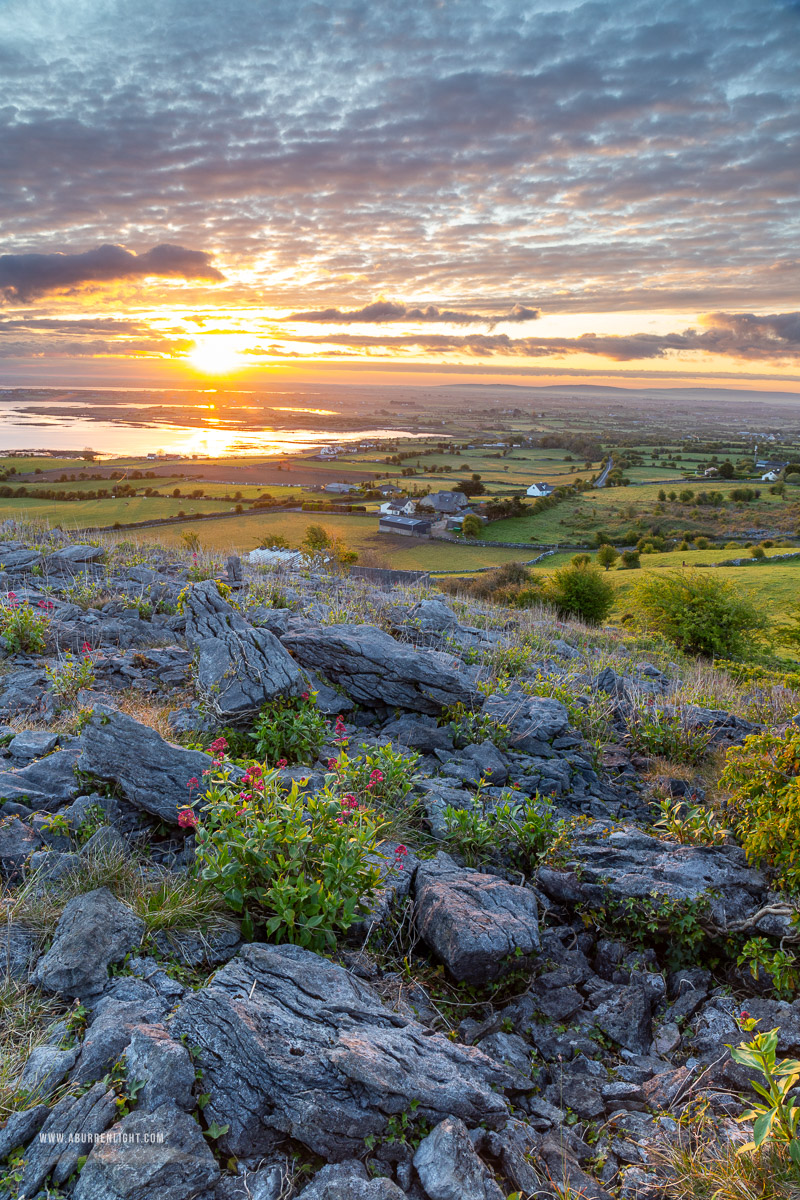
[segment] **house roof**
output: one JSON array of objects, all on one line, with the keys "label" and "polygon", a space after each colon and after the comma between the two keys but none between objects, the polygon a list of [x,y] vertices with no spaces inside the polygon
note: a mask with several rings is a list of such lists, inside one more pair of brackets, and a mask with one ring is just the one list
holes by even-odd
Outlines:
[{"label": "house roof", "polygon": [[412,517],[400,515],[383,515],[380,519],[379,526],[387,525],[393,528],[408,529],[413,529],[419,532],[426,532],[430,530],[431,526],[430,520],[417,517]]},{"label": "house roof", "polygon": [[468,506],[469,502],[467,497],[463,493],[456,491],[442,491],[430,494],[419,501],[420,506],[431,508],[440,513],[452,513]]}]

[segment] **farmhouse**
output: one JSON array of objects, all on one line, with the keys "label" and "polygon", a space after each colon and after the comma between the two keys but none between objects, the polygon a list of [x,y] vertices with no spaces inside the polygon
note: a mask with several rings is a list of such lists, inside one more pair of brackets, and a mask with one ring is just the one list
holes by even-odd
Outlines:
[{"label": "farmhouse", "polygon": [[528,497],[543,498],[551,495],[555,490],[553,486],[546,482],[539,482],[529,486],[526,493]]},{"label": "farmhouse", "polygon": [[383,515],[402,515],[409,516],[413,515],[416,510],[415,501],[411,499],[390,500],[380,505],[379,513]]},{"label": "farmhouse", "polygon": [[328,493],[339,494],[348,494],[358,490],[352,485],[334,482],[325,485],[323,490]]},{"label": "farmhouse", "polygon": [[379,532],[428,538],[431,532],[431,521],[422,518],[399,515],[381,515],[379,522]]},{"label": "farmhouse", "polygon": [[430,494],[419,501],[419,507],[432,510],[436,515],[454,515],[469,506],[469,500],[462,492],[441,491]]}]

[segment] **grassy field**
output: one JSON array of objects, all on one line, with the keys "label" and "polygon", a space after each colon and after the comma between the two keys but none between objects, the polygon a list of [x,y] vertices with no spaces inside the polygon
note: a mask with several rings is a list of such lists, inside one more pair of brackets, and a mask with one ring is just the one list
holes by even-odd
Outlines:
[{"label": "grassy field", "polygon": [[246,553],[271,537],[281,535],[292,545],[300,545],[309,524],[320,524],[333,536],[341,538],[349,548],[376,560],[375,564],[410,570],[473,570],[518,559],[520,551],[427,541],[378,533],[375,516],[349,516],[308,513],[243,513],[221,520],[193,524],[189,521],[141,531],[120,532],[118,536],[147,543],[157,542],[168,545],[182,545],[181,535],[190,530],[197,533],[202,547],[210,551]]},{"label": "grassy field", "polygon": [[123,525],[144,521],[177,517],[181,511],[187,514],[231,511],[232,504],[209,500],[152,496],[115,499],[111,498],[91,501],[62,502],[24,498],[16,498],[3,501],[0,510],[1,517],[29,521],[42,521],[67,530],[112,526],[116,521]]}]

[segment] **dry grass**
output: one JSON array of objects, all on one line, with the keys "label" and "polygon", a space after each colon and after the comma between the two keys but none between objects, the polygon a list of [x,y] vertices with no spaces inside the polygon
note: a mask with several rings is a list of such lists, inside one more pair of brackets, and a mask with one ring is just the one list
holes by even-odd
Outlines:
[{"label": "dry grass", "polygon": [[76,897],[100,887],[106,887],[122,902],[130,906],[144,922],[146,935],[162,930],[190,930],[207,935],[231,926],[231,918],[218,896],[189,877],[154,868],[144,857],[117,847],[108,847],[83,856],[80,867],[57,882],[49,881],[33,873],[20,888],[3,898],[4,917],[32,930],[42,945],[50,938],[67,904]]},{"label": "dry grass", "polygon": [[787,1149],[773,1145],[754,1154],[737,1155],[735,1146],[715,1139],[689,1144],[683,1143],[663,1153],[663,1165],[669,1173],[663,1182],[663,1200],[800,1200],[800,1171],[791,1161]]},{"label": "dry grass", "polygon": [[167,741],[175,741],[176,736],[169,724],[168,717],[177,708],[191,703],[194,698],[188,691],[179,697],[171,696],[168,702],[143,693],[135,689],[115,693],[114,702],[119,711],[154,730]]},{"label": "dry grass", "polygon": [[37,1102],[36,1095],[20,1096],[18,1082],[30,1054],[36,1047],[45,1043],[52,1034],[54,1025],[63,1015],[63,1006],[54,998],[44,996],[41,992],[7,974],[0,976],[0,1120],[5,1121],[12,1111],[21,1107],[28,1107]]}]

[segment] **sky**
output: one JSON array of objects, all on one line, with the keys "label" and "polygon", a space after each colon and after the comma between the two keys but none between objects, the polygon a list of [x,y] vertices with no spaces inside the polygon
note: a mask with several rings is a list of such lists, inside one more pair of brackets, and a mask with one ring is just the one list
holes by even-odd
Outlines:
[{"label": "sky", "polygon": [[621,387],[699,385],[800,391],[800,0],[371,0],[0,0],[0,385],[79,383],[192,385],[209,378],[258,385],[274,381],[610,383]]}]

